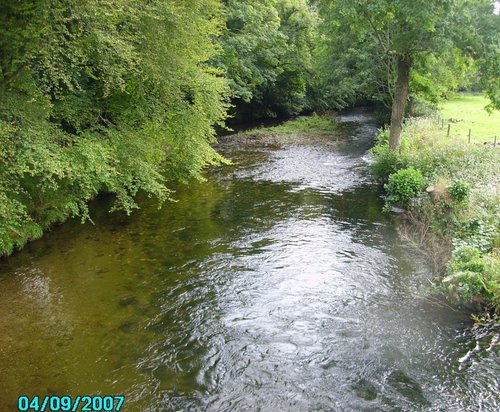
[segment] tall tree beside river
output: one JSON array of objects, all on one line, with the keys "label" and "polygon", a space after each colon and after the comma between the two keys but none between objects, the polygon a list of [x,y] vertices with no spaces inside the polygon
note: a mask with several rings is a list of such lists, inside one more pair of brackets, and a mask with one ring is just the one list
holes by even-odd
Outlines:
[{"label": "tall tree beside river", "polygon": [[[494,74],[495,69],[498,65],[498,23],[498,16],[493,14],[493,3],[488,0],[445,0],[437,2],[422,0],[323,0],[322,3],[327,33],[334,38],[326,41],[334,42],[339,57],[333,64],[334,70],[348,75],[353,69],[359,73],[359,67],[369,76],[361,85],[353,84],[346,88],[348,92],[378,90],[390,96],[392,107],[390,131],[390,147],[395,150],[400,146],[401,129],[405,108],[410,92],[410,82],[414,73],[420,68],[424,77],[431,78],[433,74],[428,72],[429,58],[435,57],[434,66],[452,61],[460,65],[460,56],[470,56],[480,62],[486,88],[494,106],[499,106],[498,91],[498,73]],[[327,48],[326,57],[335,59],[332,49]],[[362,88],[364,83],[369,88]]]}]

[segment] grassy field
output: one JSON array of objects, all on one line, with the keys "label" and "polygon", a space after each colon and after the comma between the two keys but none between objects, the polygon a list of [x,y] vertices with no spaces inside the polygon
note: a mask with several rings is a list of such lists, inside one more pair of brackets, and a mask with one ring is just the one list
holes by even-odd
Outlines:
[{"label": "grassy field", "polygon": [[[493,143],[495,135],[497,138],[497,144],[500,144],[500,113],[498,110],[490,114],[483,108],[490,102],[486,98],[480,95],[458,95],[444,104],[441,110],[441,117],[445,122],[444,128],[447,130],[447,123],[451,124],[450,136],[454,139],[459,139],[466,142],[468,138],[469,128],[471,131],[471,141],[477,143]],[[451,119],[459,121],[454,123]]]}]

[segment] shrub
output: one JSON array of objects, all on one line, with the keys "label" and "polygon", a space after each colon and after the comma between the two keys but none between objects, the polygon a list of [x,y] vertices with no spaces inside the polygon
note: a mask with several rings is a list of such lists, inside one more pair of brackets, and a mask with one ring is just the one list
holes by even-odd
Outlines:
[{"label": "shrub", "polygon": [[449,300],[458,303],[478,301],[491,305],[498,310],[499,291],[500,282],[499,259],[492,256],[484,255],[478,248],[469,246],[463,246],[455,249],[447,269],[446,275],[442,281],[444,291]]},{"label": "shrub", "polygon": [[498,234],[497,228],[492,224],[475,218],[474,220],[462,223],[455,228],[453,243],[455,248],[472,247],[479,249],[483,253],[489,252],[494,248],[495,238]]},{"label": "shrub", "polygon": [[475,298],[483,294],[485,290],[485,285],[483,280],[481,274],[473,271],[459,271],[445,277],[443,280],[444,289],[449,300],[456,303],[464,302],[470,302]]},{"label": "shrub", "polygon": [[484,270],[484,266],[481,262],[482,256],[481,250],[475,247],[469,246],[457,247],[453,252],[452,259],[448,267],[448,272],[453,272],[463,270],[469,270],[477,272],[480,272]]},{"label": "shrub", "polygon": [[410,113],[409,113],[411,117],[435,117],[437,110],[436,104],[420,96],[414,96],[412,99],[411,109]]},{"label": "shrub", "polygon": [[462,179],[458,179],[457,181],[456,179],[448,189],[449,194],[450,194],[453,199],[459,202],[461,202],[468,198],[470,194],[470,186],[467,182]]},{"label": "shrub", "polygon": [[0,25],[1,74],[0,89],[0,256],[9,254],[30,240],[38,238],[46,228],[73,215],[88,219],[87,202],[99,193],[115,194],[114,209],[123,209],[127,214],[137,207],[137,193],[144,193],[161,201],[169,200],[173,181],[189,182],[191,178],[202,180],[204,167],[225,162],[212,146],[215,138],[215,125],[221,126],[226,117],[229,95],[228,85],[220,72],[209,67],[209,60],[220,51],[214,40],[221,32],[221,2],[211,0],[150,2],[116,1],[102,2],[69,0],[65,1],[2,1],[2,13],[9,17],[9,24]]},{"label": "shrub", "polygon": [[375,161],[371,165],[372,172],[375,176],[377,178],[384,182],[386,182],[389,176],[405,166],[399,154],[389,148],[388,144],[386,145],[375,146],[370,152]]},{"label": "shrub", "polygon": [[396,205],[408,206],[409,202],[421,191],[424,185],[424,179],[420,171],[412,167],[408,167],[408,168],[400,170],[390,176],[388,182],[385,186],[387,193],[387,203]]}]

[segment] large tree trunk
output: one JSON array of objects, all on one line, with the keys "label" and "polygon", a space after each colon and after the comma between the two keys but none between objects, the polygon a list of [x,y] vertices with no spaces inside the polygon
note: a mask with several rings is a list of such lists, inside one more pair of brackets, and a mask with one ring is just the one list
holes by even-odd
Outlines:
[{"label": "large tree trunk", "polygon": [[395,150],[399,149],[401,141],[401,131],[405,108],[408,96],[410,75],[411,61],[408,56],[399,56],[397,60],[397,74],[395,92],[392,107],[389,144],[391,149]]}]

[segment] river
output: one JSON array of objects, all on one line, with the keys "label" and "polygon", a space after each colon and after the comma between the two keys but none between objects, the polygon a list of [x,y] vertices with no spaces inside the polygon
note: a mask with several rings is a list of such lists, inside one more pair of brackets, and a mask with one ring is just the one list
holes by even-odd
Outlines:
[{"label": "river", "polygon": [[0,411],[16,411],[19,395],[126,395],[125,411],[419,411],[498,410],[500,369],[499,355],[489,331],[471,331],[470,315],[425,298],[431,272],[423,256],[399,239],[396,218],[383,213],[378,187],[370,178],[365,153],[372,144],[376,128],[369,114],[359,109],[338,117],[350,138],[346,142],[247,146],[225,137],[218,147],[234,164],[210,172],[206,182],[177,187],[176,202],[159,206],[147,198],[132,216],[106,213],[107,199],[92,205],[95,224],[70,221],[0,264]]}]

